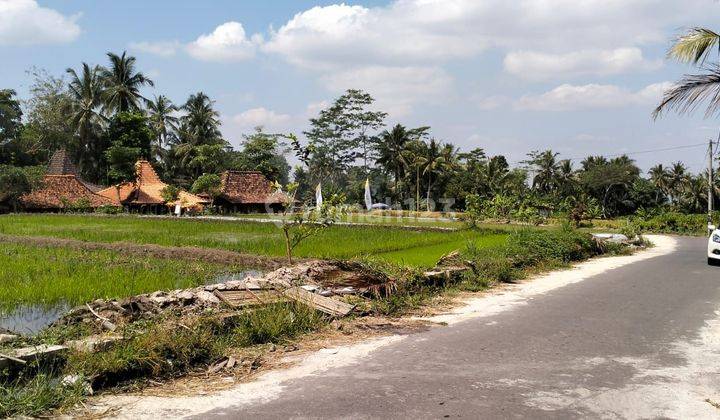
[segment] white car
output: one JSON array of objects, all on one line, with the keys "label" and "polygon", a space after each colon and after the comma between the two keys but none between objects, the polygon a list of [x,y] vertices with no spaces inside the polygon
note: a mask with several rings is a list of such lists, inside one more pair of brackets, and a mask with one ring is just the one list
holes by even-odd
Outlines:
[{"label": "white car", "polygon": [[711,225],[709,228],[711,231],[708,241],[707,256],[709,265],[720,265],[720,230]]}]

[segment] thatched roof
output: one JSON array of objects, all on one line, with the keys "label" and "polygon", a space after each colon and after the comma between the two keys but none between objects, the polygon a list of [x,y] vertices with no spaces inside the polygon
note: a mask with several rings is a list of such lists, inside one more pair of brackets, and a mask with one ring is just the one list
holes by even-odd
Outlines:
[{"label": "thatched roof", "polygon": [[[98,191],[98,194],[123,204],[136,205],[164,205],[166,203],[162,196],[162,192],[168,185],[161,181],[151,164],[148,161],[143,160],[136,162],[136,178],[134,182],[127,182]],[[178,200],[183,207],[186,208],[207,204],[209,200],[203,198],[181,190]]]},{"label": "thatched roof", "polygon": [[20,197],[21,204],[28,209],[44,209],[48,210],[55,209],[61,209],[71,205],[84,204],[94,208],[105,205],[116,205],[113,201],[105,197],[95,194],[99,187],[81,179],[74,164],[70,160],[65,150],[58,150],[51,157],[46,174],[43,179],[42,187]]},{"label": "thatched roof", "polygon": [[281,192],[273,192],[272,184],[261,172],[255,171],[224,171],[221,176],[221,187],[220,196],[231,203],[238,204],[280,204],[287,202],[287,196]]}]

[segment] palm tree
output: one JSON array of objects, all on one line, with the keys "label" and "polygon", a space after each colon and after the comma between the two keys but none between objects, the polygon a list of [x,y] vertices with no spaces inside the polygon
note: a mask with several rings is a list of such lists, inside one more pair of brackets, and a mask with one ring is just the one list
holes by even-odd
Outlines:
[{"label": "palm tree", "polygon": [[674,162],[668,172],[669,182],[668,187],[671,197],[671,201],[675,202],[679,199],[685,188],[688,178],[686,166],[681,162]]},{"label": "palm tree", "polygon": [[427,162],[427,145],[423,142],[419,140],[414,140],[407,143],[405,150],[402,153],[403,161],[406,167],[407,173],[414,172],[415,174],[415,207],[416,211],[420,211],[420,186],[421,178],[420,176]]},{"label": "palm tree", "polygon": [[132,56],[127,56],[125,50],[121,56],[110,52],[106,54],[110,60],[110,67],[101,69],[102,78],[105,86],[104,111],[109,112],[123,112],[132,111],[140,109],[141,100],[145,100],[138,90],[145,85],[154,86],[153,82],[141,72],[135,72],[135,66],[136,58]]},{"label": "palm tree", "polygon": [[454,169],[457,152],[452,144],[443,144],[432,138],[426,150],[425,161],[425,165],[423,171],[423,175],[428,175],[428,186],[427,191],[426,204],[428,211],[431,209],[431,192],[433,184],[433,174],[439,175],[447,173]]},{"label": "palm tree", "polygon": [[184,135],[183,142],[188,142],[196,146],[204,144],[216,144],[222,142],[220,128],[219,113],[213,109],[214,102],[203,92],[199,92],[190,96],[181,109],[187,113],[180,118],[181,126],[181,131]]},{"label": "palm tree", "polygon": [[147,107],[150,125],[156,137],[156,143],[153,147],[153,154],[158,157],[161,157],[164,145],[169,144],[169,138],[174,135],[177,128],[178,118],[173,115],[179,110],[166,96],[161,95],[153,101],[148,101]]},{"label": "palm tree", "polygon": [[711,51],[720,46],[720,35],[709,29],[695,27],[691,29],[677,39],[669,51],[668,56],[682,63],[689,63],[703,68],[706,72],[698,74],[685,75],[674,87],[665,92],[663,99],[653,112],[653,118],[659,118],[664,110],[674,110],[680,113],[692,112],[702,101],[710,100],[705,113],[706,117],[716,113],[720,107],[720,67],[715,63],[706,66],[705,62]]},{"label": "palm tree", "polygon": [[405,177],[405,170],[407,163],[404,159],[404,153],[407,143],[411,141],[420,139],[427,135],[428,127],[421,127],[413,129],[408,129],[400,124],[396,124],[390,131],[385,130],[379,135],[376,148],[378,157],[375,162],[383,167],[386,172],[393,173],[395,193],[398,193],[398,185],[401,179]]},{"label": "palm tree", "polygon": [[99,133],[104,119],[99,110],[102,103],[102,85],[100,75],[100,69],[97,65],[93,67],[83,62],[81,75],[69,67],[66,71],[70,76],[68,88],[71,100],[72,114],[71,122],[80,141],[79,163],[82,171],[98,180],[103,150]]},{"label": "palm tree", "polygon": [[556,159],[559,153],[553,153],[550,149],[543,152],[534,152],[530,153],[530,159],[526,162],[532,165],[536,175],[533,178],[533,188],[544,194],[548,194],[554,190],[558,183],[557,175],[560,169],[560,166]]},{"label": "palm tree", "polygon": [[[654,166],[649,169],[648,173],[650,180],[658,191],[658,193],[669,194],[670,179],[669,172],[662,164],[657,164],[659,165]],[[659,194],[656,194],[656,202],[659,198]]]}]

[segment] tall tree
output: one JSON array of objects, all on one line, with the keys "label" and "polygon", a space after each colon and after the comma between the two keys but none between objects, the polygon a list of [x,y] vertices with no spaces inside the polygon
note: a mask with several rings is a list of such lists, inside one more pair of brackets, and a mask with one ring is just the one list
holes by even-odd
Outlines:
[{"label": "tall tree", "polygon": [[548,195],[554,192],[558,185],[558,174],[560,170],[560,165],[557,160],[558,153],[553,153],[550,149],[542,152],[534,151],[528,154],[529,158],[525,163],[529,164],[534,174],[532,185],[535,190],[544,195]]},{"label": "tall tree", "polygon": [[262,172],[266,177],[272,181],[276,181],[283,185],[288,183],[290,167],[285,156],[288,150],[286,144],[280,141],[280,135],[265,133],[262,127],[256,127],[255,132],[249,135],[243,135],[242,149],[237,153],[237,165],[244,170],[256,170]]},{"label": "tall tree", "polygon": [[121,56],[110,52],[106,53],[111,63],[108,68],[102,68],[101,75],[104,86],[104,110],[107,112],[124,112],[140,110],[141,101],[146,99],[140,94],[140,90],[144,85],[154,86],[153,81],[147,77],[141,72],[136,72],[135,68],[136,62],[136,58],[128,55],[124,50]]},{"label": "tall tree", "polygon": [[393,191],[398,195],[398,185],[401,179],[405,178],[405,169],[406,165],[404,161],[403,152],[408,142],[416,140],[421,140],[426,137],[430,127],[421,127],[409,129],[397,123],[390,131],[386,130],[379,135],[375,146],[376,150],[377,159],[376,163],[382,167],[387,172],[393,175],[394,186]]},{"label": "tall tree", "polygon": [[321,111],[318,117],[310,120],[310,129],[304,133],[309,142],[308,147],[310,154],[310,169],[315,177],[319,179],[327,179],[333,184],[339,184],[341,174],[360,157],[362,159],[366,172],[374,138],[369,132],[382,127],[386,113],[367,109],[375,101],[370,95],[360,90],[351,89],[334,101],[330,107]]},{"label": "tall tree", "polygon": [[15,155],[23,151],[17,149],[12,143],[17,141],[20,133],[22,112],[20,106],[20,102],[15,98],[16,92],[10,89],[2,89],[0,92],[0,153],[0,163],[14,163]]},{"label": "tall tree", "polygon": [[149,115],[149,123],[154,135],[155,141],[153,145],[153,156],[159,159],[164,157],[163,147],[169,144],[171,140],[176,134],[179,118],[175,115],[179,110],[165,95],[161,95],[147,102],[147,111]]},{"label": "tall tree", "polygon": [[93,67],[83,62],[81,74],[70,68],[66,70],[70,77],[70,81],[68,87],[72,103],[72,117],[71,121],[79,140],[79,149],[78,153],[80,170],[91,180],[96,181],[102,180],[104,174],[103,167],[105,144],[101,135],[101,126],[105,119],[100,113],[100,107],[102,103],[102,85],[100,75],[100,69],[97,65]]}]

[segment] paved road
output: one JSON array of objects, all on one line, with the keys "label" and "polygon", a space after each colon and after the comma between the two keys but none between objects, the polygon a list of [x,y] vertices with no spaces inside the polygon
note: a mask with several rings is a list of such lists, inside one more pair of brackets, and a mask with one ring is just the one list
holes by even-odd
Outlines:
[{"label": "paved road", "polygon": [[634,263],[536,297],[527,304],[493,316],[468,320],[449,327],[432,329],[378,350],[358,365],[333,369],[321,376],[292,380],[277,399],[253,405],[213,411],[201,417],[258,418],[529,418],[675,418],[720,417],[720,411],[702,400],[720,397],[720,325],[715,323],[720,296],[720,268],[705,266],[704,238],[677,238],[678,246],[673,253]]}]

